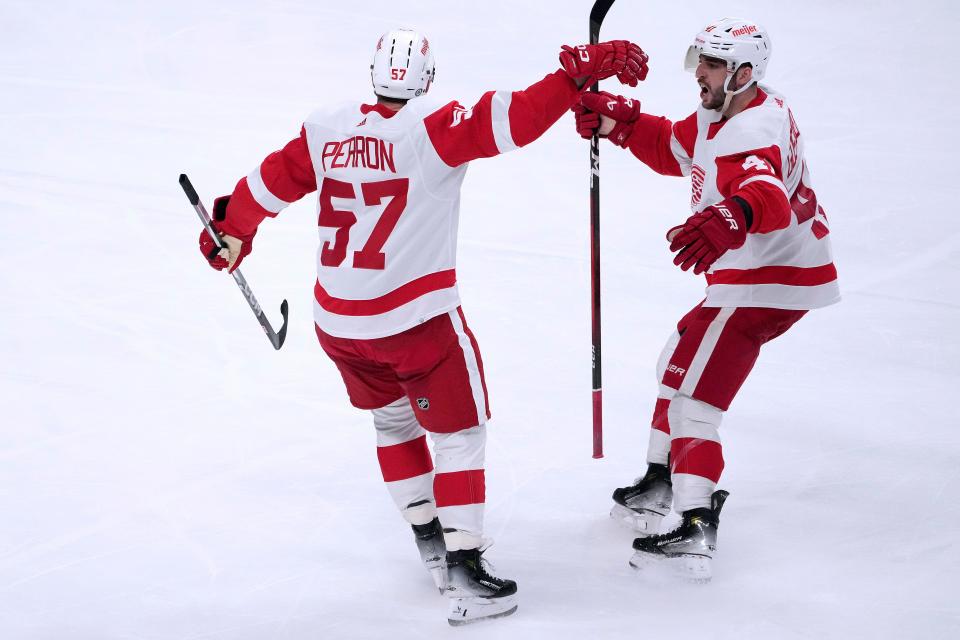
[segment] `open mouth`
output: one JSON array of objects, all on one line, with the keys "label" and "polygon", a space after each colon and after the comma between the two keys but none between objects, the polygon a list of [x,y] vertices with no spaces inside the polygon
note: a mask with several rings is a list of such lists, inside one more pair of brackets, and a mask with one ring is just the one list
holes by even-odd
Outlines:
[{"label": "open mouth", "polygon": [[699,83],[700,89],[700,94],[699,94],[701,99],[705,98],[708,95],[709,91],[708,87],[703,82]]}]

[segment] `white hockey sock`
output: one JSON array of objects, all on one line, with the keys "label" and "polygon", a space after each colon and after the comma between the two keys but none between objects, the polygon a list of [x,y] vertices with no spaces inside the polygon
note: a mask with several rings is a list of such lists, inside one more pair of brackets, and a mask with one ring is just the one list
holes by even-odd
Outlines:
[{"label": "white hockey sock", "polygon": [[681,513],[690,509],[710,507],[712,494],[715,490],[723,467],[723,461],[718,428],[722,420],[723,413],[720,409],[682,394],[677,394],[670,403],[669,414],[671,429],[671,467],[674,496],[674,510]]},{"label": "white hockey sock", "polygon": [[476,548],[482,539],[485,498],[485,479],[484,464],[486,433],[485,424],[452,433],[430,433],[434,443],[436,466],[434,486],[438,516],[444,529],[449,550]]},{"label": "white hockey sock", "polygon": [[377,435],[377,453],[386,487],[405,520],[411,524],[427,524],[437,515],[433,493],[433,465],[426,442],[426,433],[417,421],[408,400],[404,397],[388,406],[372,411]]}]

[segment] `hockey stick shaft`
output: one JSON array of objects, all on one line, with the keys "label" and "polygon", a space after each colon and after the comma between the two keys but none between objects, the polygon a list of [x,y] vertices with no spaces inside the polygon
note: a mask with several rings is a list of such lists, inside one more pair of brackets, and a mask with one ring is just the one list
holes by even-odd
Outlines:
[{"label": "hockey stick shaft", "polygon": [[[274,348],[278,351],[282,346],[286,338],[288,315],[288,303],[284,299],[281,305],[281,311],[283,322],[279,332],[275,331],[264,313],[251,288],[239,269],[234,269],[231,275],[243,294],[247,302]],[[212,226],[211,219],[192,184],[186,174],[180,174],[179,182],[205,229],[217,247],[221,249],[226,246],[222,239]]]},{"label": "hockey stick shaft", "polygon": [[[591,304],[592,340],[592,430],[593,458],[603,458],[602,412],[601,306],[600,252],[600,185],[599,162],[599,135],[595,133],[590,142],[590,223],[591,245]],[[591,44],[598,44],[601,24],[615,0],[596,0],[591,10],[589,25],[589,40]],[[594,83],[589,90],[596,93],[599,89],[599,83]]]}]

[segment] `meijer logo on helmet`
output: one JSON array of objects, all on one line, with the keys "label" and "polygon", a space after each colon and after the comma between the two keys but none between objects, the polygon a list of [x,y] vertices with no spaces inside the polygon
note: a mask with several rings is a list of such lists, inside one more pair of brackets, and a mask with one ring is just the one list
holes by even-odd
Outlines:
[{"label": "meijer logo on helmet", "polygon": [[756,26],[750,25],[732,31],[730,34],[736,37],[749,35],[758,31],[758,29]]}]

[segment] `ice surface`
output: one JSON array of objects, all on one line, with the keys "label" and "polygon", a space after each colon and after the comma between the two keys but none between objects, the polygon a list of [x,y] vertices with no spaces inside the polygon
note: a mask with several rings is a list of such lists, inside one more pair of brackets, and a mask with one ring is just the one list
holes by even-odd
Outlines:
[{"label": "ice surface", "polygon": [[0,354],[0,639],[19,640],[504,637],[545,638],[738,638],[951,638],[960,634],[958,526],[960,341],[955,110],[960,97],[951,50],[960,10],[951,2],[617,2],[602,35],[635,39],[652,55],[647,85],[629,91],[651,112],[682,118],[695,107],[697,88],[680,63],[695,29],[724,14],[755,16],[775,40],[768,82],[789,97],[806,142],[814,183],[831,221],[844,302],[811,315],[769,347],[723,423],[728,491],[713,584],[703,589],[645,580],[628,569],[631,536],[607,518],[610,491],[640,473],[656,388],[652,367],[674,321],[701,298],[702,281],[672,267],[662,233],[686,214],[689,184],[653,175],[627,154],[607,145],[602,150],[605,460],[591,460],[587,145],[574,135],[569,115],[527,150],[472,166],[463,191],[459,275],[466,313],[482,347],[493,411],[488,452],[488,531],[498,542],[488,555],[521,588],[518,614],[482,627],[449,630],[445,609],[379,479],[369,416],[349,406],[336,370],[317,346],[310,321],[316,220],[309,199],[264,225],[243,270],[273,320],[284,296],[291,301],[291,330],[284,350],[274,353],[231,280],[205,267],[196,249],[197,221],[175,179],[186,171],[208,203],[299,130],[301,120],[316,104],[368,95],[369,53],[379,32],[403,23],[428,32],[438,59],[437,93],[469,103],[489,88],[523,88],[556,67],[557,46],[585,39],[589,2],[249,2],[3,2],[0,7],[0,212],[2,216]]}]

